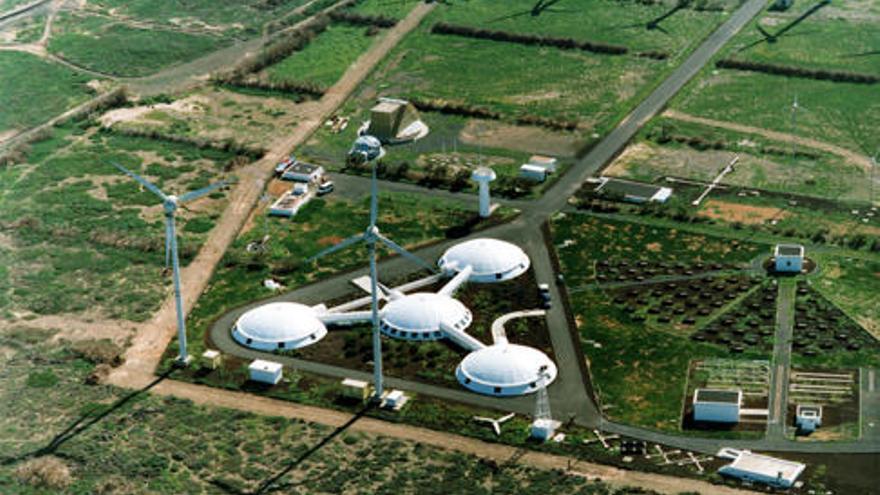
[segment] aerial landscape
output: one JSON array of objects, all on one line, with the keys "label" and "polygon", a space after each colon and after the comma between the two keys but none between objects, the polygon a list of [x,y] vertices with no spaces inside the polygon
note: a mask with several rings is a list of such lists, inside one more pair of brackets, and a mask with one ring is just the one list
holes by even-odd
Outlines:
[{"label": "aerial landscape", "polygon": [[880,0],[0,0],[0,494],[745,494],[880,495]]}]

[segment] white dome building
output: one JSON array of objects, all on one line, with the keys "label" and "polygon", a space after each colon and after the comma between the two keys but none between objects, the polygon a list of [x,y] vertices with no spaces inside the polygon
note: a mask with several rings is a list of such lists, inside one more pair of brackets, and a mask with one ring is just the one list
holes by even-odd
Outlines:
[{"label": "white dome building", "polygon": [[442,270],[458,272],[471,265],[473,271],[467,281],[485,283],[506,281],[517,277],[526,271],[530,265],[530,260],[524,251],[514,244],[496,239],[486,238],[479,238],[460,243],[448,249],[437,263]]},{"label": "white dome building", "polygon": [[301,348],[317,342],[326,336],[327,330],[324,324],[318,318],[314,309],[301,304],[289,302],[277,302],[263,305],[245,312],[236,322],[232,332],[233,338],[239,343],[250,348],[260,350],[295,349]]},{"label": "white dome building", "polygon": [[456,377],[463,386],[471,391],[487,395],[500,396],[513,396],[537,392],[540,368],[545,367],[546,383],[548,386],[557,377],[557,366],[542,352],[534,348],[516,344],[502,343],[483,348],[468,354],[456,368]]},{"label": "white dome building", "polygon": [[412,340],[435,340],[445,337],[441,325],[462,331],[472,323],[472,315],[469,309],[459,301],[447,295],[421,292],[405,295],[397,299],[392,300],[382,308],[380,327],[381,332],[391,337]]}]

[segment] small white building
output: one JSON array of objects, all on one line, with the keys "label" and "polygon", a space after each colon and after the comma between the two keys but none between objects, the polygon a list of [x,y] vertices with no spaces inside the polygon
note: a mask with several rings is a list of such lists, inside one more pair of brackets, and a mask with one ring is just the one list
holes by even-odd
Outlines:
[{"label": "small white building", "polygon": [[300,162],[296,162],[285,170],[281,177],[282,179],[306,183],[316,183],[325,172],[322,166]]},{"label": "small white building", "polygon": [[282,373],[283,365],[280,363],[257,359],[252,362],[248,367],[250,380],[257,382],[270,384],[274,385],[280,382],[282,378]]},{"label": "small white building", "polygon": [[548,174],[556,172],[558,162],[557,158],[540,155],[534,155],[530,157],[528,164],[534,166],[543,168]]},{"label": "small white building", "polygon": [[797,405],[796,410],[796,426],[801,432],[810,433],[816,430],[822,424],[822,406],[818,405]]},{"label": "small white building", "polygon": [[718,452],[717,457],[733,459],[731,463],[719,468],[718,473],[746,481],[768,484],[772,486],[786,488],[791,487],[805,468],[805,464],[753,453],[748,450],[740,450],[725,448]]},{"label": "small white building", "polygon": [[798,273],[803,269],[804,249],[803,245],[791,244],[777,244],[774,252],[775,264],[775,271],[786,273]]},{"label": "small white building", "polygon": [[695,390],[693,398],[693,407],[694,421],[699,421],[723,423],[738,423],[742,401],[742,394],[741,390],[731,390],[705,389],[699,388]]},{"label": "small white building", "polygon": [[366,381],[349,378],[346,378],[342,380],[341,384],[343,388],[343,395],[348,398],[360,401],[364,401],[368,399],[372,392],[372,386]]},{"label": "small white building", "polygon": [[215,370],[221,366],[222,362],[222,355],[217,350],[208,350],[204,351],[201,357],[201,363],[202,367],[210,369]]},{"label": "small white building", "polygon": [[557,430],[561,425],[561,421],[550,419],[537,419],[532,422],[530,430],[530,436],[542,442],[545,442],[553,438]]},{"label": "small white building", "polygon": [[408,402],[409,398],[402,390],[393,390],[384,395],[381,407],[395,411],[399,411]]},{"label": "small white building", "polygon": [[627,202],[639,204],[652,202],[665,203],[674,192],[671,188],[638,182],[608,177],[600,177],[598,185],[593,191],[606,195],[618,196]]},{"label": "small white building", "polygon": [[537,182],[543,182],[546,178],[547,174],[547,170],[541,166],[539,166],[528,164],[524,164],[520,166],[519,177]]}]

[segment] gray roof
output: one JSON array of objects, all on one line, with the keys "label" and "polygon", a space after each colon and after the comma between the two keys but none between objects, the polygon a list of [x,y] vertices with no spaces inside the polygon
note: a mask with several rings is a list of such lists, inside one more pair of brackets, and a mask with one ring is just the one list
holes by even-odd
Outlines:
[{"label": "gray roof", "polygon": [[696,402],[732,403],[739,404],[740,392],[736,390],[721,390],[701,389],[697,389]]}]

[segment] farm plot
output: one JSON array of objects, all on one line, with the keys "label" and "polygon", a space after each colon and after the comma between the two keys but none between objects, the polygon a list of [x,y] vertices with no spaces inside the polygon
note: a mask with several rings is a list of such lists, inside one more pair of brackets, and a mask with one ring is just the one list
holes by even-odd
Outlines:
[{"label": "farm plot", "polygon": [[221,88],[202,88],[169,103],[159,103],[129,108],[116,109],[101,116],[100,121],[105,127],[140,133],[159,133],[164,135],[203,139],[213,142],[231,141],[256,149],[268,149],[274,141],[282,137],[300,121],[304,109],[288,98],[263,96],[263,97],[250,96]]},{"label": "farm plot", "polygon": [[171,29],[160,29],[154,26],[140,27],[94,15],[84,15],[80,13],[62,12],[57,17],[53,25],[48,47],[50,52],[74,64],[99,73],[113,76],[132,77],[145,76],[174,65],[194,59],[229,43],[227,39],[213,35],[189,33]]},{"label": "farm plot", "polygon": [[[708,359],[700,361],[693,361],[690,366],[686,391],[684,399],[683,429],[735,431],[754,431],[763,432],[766,427],[768,415],[759,413],[768,409],[769,401],[770,362],[758,360],[751,361],[722,359]],[[740,408],[757,413],[745,415],[737,423],[727,426],[717,423],[708,423],[698,422],[693,419],[693,396],[697,388],[717,390],[737,390],[742,392],[744,398]]]},{"label": "farm plot", "polygon": [[812,289],[818,291],[826,298],[852,318],[863,328],[873,335],[874,339],[880,339],[880,307],[872,297],[863,297],[867,294],[880,294],[880,262],[866,259],[824,256],[817,259],[823,268],[819,279],[812,282]]},{"label": "farm plot", "polygon": [[[3,110],[0,114],[0,141],[22,129],[38,125],[88,99],[89,95],[93,93],[88,84],[91,79],[67,68],[26,53],[7,51],[0,51],[0,106]],[[39,101],[40,105],[35,105],[33,101]]]},{"label": "farm plot", "polygon": [[734,131],[666,118],[653,120],[641,134],[638,142],[632,145],[606,170],[605,174],[643,181],[653,181],[668,177],[709,183],[736,157],[737,161],[734,170],[726,175],[720,184],[849,201],[869,201],[871,188],[870,168],[867,160],[854,162],[852,156],[842,156],[806,146],[802,143],[783,142],[760,135]]},{"label": "farm plot", "polygon": [[[689,337],[696,342],[709,342],[727,348],[731,354],[739,354],[747,351],[768,354],[774,342],[776,302],[776,285],[765,281],[760,283],[753,281],[752,285],[743,297],[738,297],[736,292],[726,292],[725,299],[735,299],[730,305],[723,307],[719,312],[709,316],[710,320]],[[717,293],[725,291],[722,280],[713,283],[708,289]],[[720,300],[716,299],[713,305],[718,305]]]},{"label": "farm plot", "polygon": [[[748,263],[767,248],[759,244],[746,241],[685,232],[673,228],[606,218],[582,213],[567,213],[558,215],[553,220],[554,240],[567,284],[571,287],[576,287],[599,280],[601,274],[609,280],[638,280],[637,277],[652,274],[641,270],[654,270],[655,275],[666,274],[693,275],[710,270],[720,270],[734,268],[746,268]],[[621,267],[626,263],[624,270],[614,267]],[[630,273],[629,269],[635,269],[636,273]]]},{"label": "farm plot", "polygon": [[807,363],[820,363],[829,366],[850,365],[864,365],[869,366],[879,364],[878,352],[880,344],[875,338],[806,282],[801,280],[798,285],[794,334],[792,343],[796,361]]},{"label": "farm plot", "polygon": [[[715,69],[707,67],[701,76],[690,83],[671,106],[686,113],[790,133],[840,145],[860,153],[873,154],[880,145],[872,131],[880,121],[880,101],[875,97],[877,85],[812,79],[805,76],[789,77],[741,70]],[[828,5],[778,38],[774,43],[761,42],[762,36],[754,24],[740,32],[717,59],[732,59],[792,68],[801,71],[832,71],[880,76],[880,64],[874,52],[880,42],[880,34],[876,29],[877,11],[867,11],[864,3],[852,4],[845,2]],[[817,2],[803,2],[794,6],[791,12],[780,14],[769,13],[755,22],[771,34],[783,29],[797,16],[812,7]],[[798,103],[795,130],[791,123],[792,106],[796,97]]]},{"label": "farm plot", "polygon": [[843,440],[851,440],[859,438],[859,374],[858,370],[792,369],[790,376],[788,399],[788,418],[792,418],[789,428],[796,430],[794,421],[797,405],[822,406],[822,424],[816,431],[808,435],[796,435],[798,439],[818,441]]},{"label": "farm plot", "polygon": [[[476,0],[445,7],[438,16],[439,20],[449,23],[517,33],[535,34],[622,45],[637,51],[662,51],[674,56],[680,55],[710,33],[723,18],[739,4],[738,0],[712,2],[710,8],[698,10],[693,8],[675,9],[676,1],[646,2],[623,2],[608,0],[582,0],[578,2],[540,9],[533,0],[513,0],[499,4],[490,0]],[[658,22],[656,28],[649,28],[648,23],[670,13],[668,18]]]},{"label": "farm plot", "polygon": [[[86,312],[97,318],[118,318],[141,321],[147,318],[164,297],[166,280],[162,276],[164,261],[164,220],[159,200],[113,168],[109,162],[116,161],[155,181],[162,190],[177,193],[202,187],[220,178],[237,157],[229,153],[118,135],[74,124],[55,129],[50,139],[34,143],[24,163],[0,169],[0,223],[3,241],[0,246],[4,274],[0,299],[4,317],[11,318]],[[219,192],[190,205],[190,211],[182,211],[178,218],[182,263],[186,264],[195,254],[224,206],[223,193]]]}]

